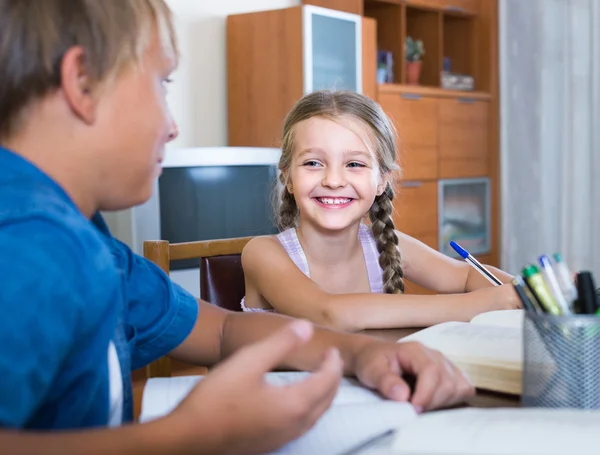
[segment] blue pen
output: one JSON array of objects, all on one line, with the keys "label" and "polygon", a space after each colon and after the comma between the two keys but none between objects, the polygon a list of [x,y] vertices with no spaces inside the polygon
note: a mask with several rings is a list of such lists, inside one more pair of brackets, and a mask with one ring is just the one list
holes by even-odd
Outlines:
[{"label": "blue pen", "polygon": [[464,249],[454,241],[450,241],[450,246],[467,262],[472,266],[487,279],[494,285],[502,285],[505,284],[501,281],[491,273],[480,263]]}]

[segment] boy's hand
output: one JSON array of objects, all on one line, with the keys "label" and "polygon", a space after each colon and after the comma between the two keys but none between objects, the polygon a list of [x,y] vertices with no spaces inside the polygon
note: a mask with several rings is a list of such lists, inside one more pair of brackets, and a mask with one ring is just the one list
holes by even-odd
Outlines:
[{"label": "boy's hand", "polygon": [[[313,426],[319,417],[327,410],[336,394],[342,375],[343,367],[339,352],[335,349],[329,350],[319,368],[303,381],[282,387],[268,384],[264,379],[265,374],[273,369],[289,355],[312,337],[313,329],[310,323],[298,320],[291,323],[269,337],[241,349],[207,375],[171,415],[182,426],[188,429],[187,434],[191,449],[203,449],[202,453],[255,454],[270,452],[300,436]],[[207,426],[211,428],[211,441],[194,439],[194,432],[203,427],[204,432]]]},{"label": "boy's hand", "polygon": [[[385,396],[391,399],[399,401],[410,401],[418,411],[446,407],[457,404],[474,395],[475,390],[465,375],[446,359],[441,353],[427,348],[420,343],[414,342],[407,342],[395,343],[379,341],[369,342],[359,350],[355,359],[355,372],[358,379],[368,387],[376,389]],[[409,386],[400,376],[407,375],[416,377],[416,385],[412,396]]]}]

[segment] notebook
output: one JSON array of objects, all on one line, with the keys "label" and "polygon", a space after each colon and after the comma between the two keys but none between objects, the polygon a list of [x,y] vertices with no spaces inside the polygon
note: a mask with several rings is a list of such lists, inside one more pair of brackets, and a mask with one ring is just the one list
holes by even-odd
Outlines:
[{"label": "notebook", "polygon": [[[311,430],[301,437],[272,453],[277,455],[292,454],[317,454],[340,455],[354,453],[355,449],[376,438],[387,431],[394,430],[404,423],[414,420],[417,416],[412,406],[408,403],[400,403],[384,399],[377,393],[359,385],[355,380],[344,378],[331,406],[323,415]],[[155,378],[149,379],[143,393],[140,421],[145,422],[158,418],[172,411],[202,377],[198,376],[184,376],[169,378]],[[302,372],[277,373],[266,374],[266,380],[275,385],[284,385],[300,380],[310,373]]]},{"label": "notebook", "polygon": [[429,347],[440,351],[467,375],[476,388],[512,394],[521,394],[522,388],[523,338],[522,331],[524,310],[503,310],[484,313],[473,318],[469,323],[461,322],[446,322],[430,327],[397,341],[419,341]]},{"label": "notebook", "polygon": [[467,408],[447,411],[440,411],[423,414],[419,418],[401,425],[390,443],[382,447],[374,447],[361,453],[361,455],[527,455],[551,455],[598,453],[598,428],[600,428],[600,411],[561,409],[522,409],[508,408],[486,409]]}]

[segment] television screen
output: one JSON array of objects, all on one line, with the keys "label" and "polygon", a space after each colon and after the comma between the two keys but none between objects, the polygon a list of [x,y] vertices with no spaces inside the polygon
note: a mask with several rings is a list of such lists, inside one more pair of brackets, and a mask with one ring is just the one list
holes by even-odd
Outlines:
[{"label": "television screen", "polygon": [[[273,192],[276,184],[277,170],[275,165],[217,165],[164,168],[158,182],[159,188],[159,195],[161,238],[173,243],[262,235],[277,233],[273,210]],[[198,260],[173,261],[170,269],[180,269],[198,267]]]}]

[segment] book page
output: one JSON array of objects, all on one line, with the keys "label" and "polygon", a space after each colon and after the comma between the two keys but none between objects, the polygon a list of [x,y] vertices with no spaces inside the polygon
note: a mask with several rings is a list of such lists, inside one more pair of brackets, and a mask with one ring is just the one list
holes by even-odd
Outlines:
[{"label": "book page", "polygon": [[[203,376],[181,376],[169,378],[152,378],[148,380],[144,390],[142,401],[142,409],[140,417],[141,422],[155,419],[171,412],[191,390]],[[332,405],[342,405],[364,403],[376,403],[385,401],[379,394],[360,385],[357,380],[347,378],[343,378]],[[307,372],[273,372],[265,375],[265,380],[273,385],[282,386],[288,385],[306,378],[311,373]]]},{"label": "book page", "polygon": [[471,324],[488,325],[493,326],[510,327],[522,329],[524,317],[524,310],[520,309],[515,310],[501,310],[482,313],[474,317],[470,322]]},{"label": "book page", "polygon": [[141,413],[139,419],[140,422],[146,422],[163,416],[170,413],[187,395],[203,376],[178,376],[180,377],[160,378],[152,378],[148,380],[144,388],[142,399]]},{"label": "book page", "polygon": [[[343,378],[336,396],[331,406],[308,433],[278,450],[273,454],[305,454],[310,455],[318,453],[342,454],[390,429],[395,429],[400,425],[416,418],[416,413],[410,403],[399,403],[384,399],[378,393],[360,386],[356,380]],[[153,378],[148,380],[143,395],[140,421],[145,422],[158,418],[172,411],[203,377],[199,376],[183,376],[170,378]],[[276,372],[265,375],[265,381],[278,386],[285,386],[305,378],[311,373],[303,372]]]},{"label": "book page", "polygon": [[523,356],[522,349],[522,330],[510,327],[488,326],[459,322],[446,322],[422,330],[400,340],[398,342],[413,341],[418,341],[431,348],[439,350],[449,358],[472,363],[492,365],[503,365],[509,368],[521,369]]},{"label": "book page", "polygon": [[452,455],[457,454],[497,455],[562,454],[596,453],[598,449],[598,428],[600,428],[600,411],[573,410],[569,409],[510,408],[482,409],[469,408],[460,410],[440,411],[423,414],[417,419],[400,427],[389,450],[376,453],[403,454],[407,455],[432,454]]}]

